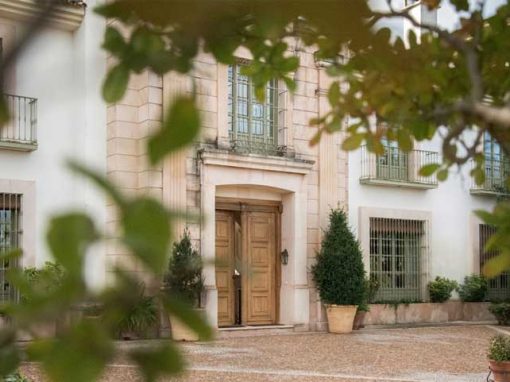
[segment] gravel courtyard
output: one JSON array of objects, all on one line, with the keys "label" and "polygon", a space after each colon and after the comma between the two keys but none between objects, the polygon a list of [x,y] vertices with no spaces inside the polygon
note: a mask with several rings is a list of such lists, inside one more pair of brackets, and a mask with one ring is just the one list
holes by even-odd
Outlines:
[{"label": "gravel courtyard", "polygon": [[[486,348],[491,337],[502,331],[499,327],[481,325],[477,326],[459,326],[395,329],[364,330],[351,335],[336,335],[312,333],[223,339],[209,343],[187,344],[180,345],[189,362],[187,374],[178,378],[166,379],[166,381],[186,382],[243,381],[249,382],[270,381],[320,382],[375,381],[411,382],[418,381],[458,382],[485,381],[487,373]],[[133,366],[120,360],[110,366],[104,378],[104,382],[119,381],[139,381]],[[23,372],[37,381],[41,380],[35,365],[23,365]],[[134,346],[133,342],[122,346]]]}]

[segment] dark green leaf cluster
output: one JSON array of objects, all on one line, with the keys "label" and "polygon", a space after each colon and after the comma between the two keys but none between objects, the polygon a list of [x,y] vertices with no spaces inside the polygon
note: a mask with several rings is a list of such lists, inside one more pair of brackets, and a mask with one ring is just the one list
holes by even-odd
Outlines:
[{"label": "dark green leaf cluster", "polygon": [[316,258],[316,263],[312,268],[312,272],[313,278],[320,295],[322,302],[326,304],[347,305],[358,305],[363,302],[365,294],[365,274],[360,246],[349,228],[346,215],[342,210],[332,210],[330,214],[330,225],[328,230],[325,234],[321,244],[321,249]]},{"label": "dark green leaf cluster", "polygon": [[430,301],[434,303],[441,303],[446,301],[450,299],[452,292],[458,287],[458,283],[456,281],[441,277],[437,276],[434,281],[429,282],[427,287],[429,293]]},{"label": "dark green leaf cluster", "polygon": [[506,302],[503,302],[499,303],[492,303],[489,307],[489,311],[495,316],[497,320],[499,325],[504,325],[506,326],[510,324],[510,303]]},{"label": "dark green leaf cluster", "polygon": [[196,249],[194,249],[190,238],[189,231],[185,230],[184,234],[179,242],[174,243],[171,257],[169,261],[168,270],[164,278],[164,284],[165,290],[169,293],[180,297],[185,301],[196,307],[200,307],[201,294],[204,288],[204,283],[202,273],[202,260],[200,255]]},{"label": "dark green leaf cluster", "polygon": [[480,302],[485,301],[486,296],[488,289],[488,285],[487,281],[484,276],[480,275],[473,274],[464,278],[464,282],[458,287],[458,291],[460,298],[463,302]]},{"label": "dark green leaf cluster", "polygon": [[488,355],[489,359],[497,362],[501,362],[510,361],[510,337],[502,335],[499,335],[493,338],[492,338],[489,346]]}]

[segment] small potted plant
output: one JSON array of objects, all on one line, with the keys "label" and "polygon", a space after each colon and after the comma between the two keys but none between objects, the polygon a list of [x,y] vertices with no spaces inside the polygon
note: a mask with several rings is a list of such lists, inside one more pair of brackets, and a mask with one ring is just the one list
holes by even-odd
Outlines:
[{"label": "small potted plant", "polygon": [[332,210],[330,214],[330,228],[325,234],[321,244],[321,249],[317,256],[316,264],[312,268],[312,276],[322,301],[325,304],[328,322],[328,330],[332,333],[350,333],[353,328],[353,323],[357,308],[364,300],[364,280],[365,274],[360,246],[348,226],[346,214],[340,210]]},{"label": "small potted plant", "polygon": [[[172,256],[169,261],[168,270],[164,278],[164,290],[168,293],[178,297],[198,310],[203,311],[201,302],[204,285],[202,273],[202,260],[200,254],[193,247],[188,230],[186,229],[180,241],[173,244]],[[195,341],[199,340],[198,335],[176,317],[168,317],[173,339],[180,341]]]},{"label": "small potted plant", "polygon": [[498,335],[491,340],[488,353],[489,365],[494,378],[494,382],[510,382],[510,338],[502,335]]}]

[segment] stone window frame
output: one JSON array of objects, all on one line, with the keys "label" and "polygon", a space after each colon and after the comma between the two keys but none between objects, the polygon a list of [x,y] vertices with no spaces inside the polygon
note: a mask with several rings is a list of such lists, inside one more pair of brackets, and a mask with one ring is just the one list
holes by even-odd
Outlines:
[{"label": "stone window frame", "polygon": [[380,218],[406,220],[414,220],[423,221],[425,226],[425,232],[423,246],[424,247],[421,259],[420,294],[423,300],[427,295],[427,284],[430,280],[431,272],[431,255],[432,231],[431,227],[432,217],[432,211],[385,208],[367,207],[359,207],[358,235],[358,239],[360,243],[363,255],[363,260],[366,273],[370,275],[370,218]]},{"label": "stone window frame", "polygon": [[32,267],[36,265],[36,193],[35,181],[16,180],[8,179],[0,179],[0,194],[17,194],[22,196],[22,228],[21,248],[23,252],[22,256],[19,262],[19,267]]}]

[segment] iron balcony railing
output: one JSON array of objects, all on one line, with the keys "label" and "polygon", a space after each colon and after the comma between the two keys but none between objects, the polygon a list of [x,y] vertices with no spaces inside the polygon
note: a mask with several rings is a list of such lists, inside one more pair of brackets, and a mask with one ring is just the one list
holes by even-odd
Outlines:
[{"label": "iron balcony railing", "polygon": [[229,131],[230,144],[233,151],[238,153],[247,154],[274,155],[272,156],[284,156],[286,152],[286,147],[277,145],[277,139],[272,137],[243,134],[237,133],[235,136]]},{"label": "iron balcony railing", "polygon": [[0,130],[0,146],[23,150],[24,149],[28,150],[35,149],[37,145],[37,99],[28,97],[8,94],[4,94],[9,114],[9,119]]},{"label": "iron balcony railing", "polygon": [[397,147],[385,146],[385,153],[381,155],[377,155],[368,151],[367,146],[361,147],[361,171],[360,182],[370,184],[397,184],[427,188],[431,188],[436,187],[438,183],[435,176],[427,177],[419,175],[420,168],[426,165],[439,162],[439,156],[438,152],[422,150],[412,150],[408,152],[404,152]]},{"label": "iron balcony railing", "polygon": [[[506,184],[506,182],[510,176],[510,159],[497,160],[490,158],[486,158],[484,166],[485,174],[485,179],[484,184],[478,185],[473,181],[471,191],[474,194],[491,194],[510,195],[510,190]],[[474,167],[474,162],[472,164]]]}]

